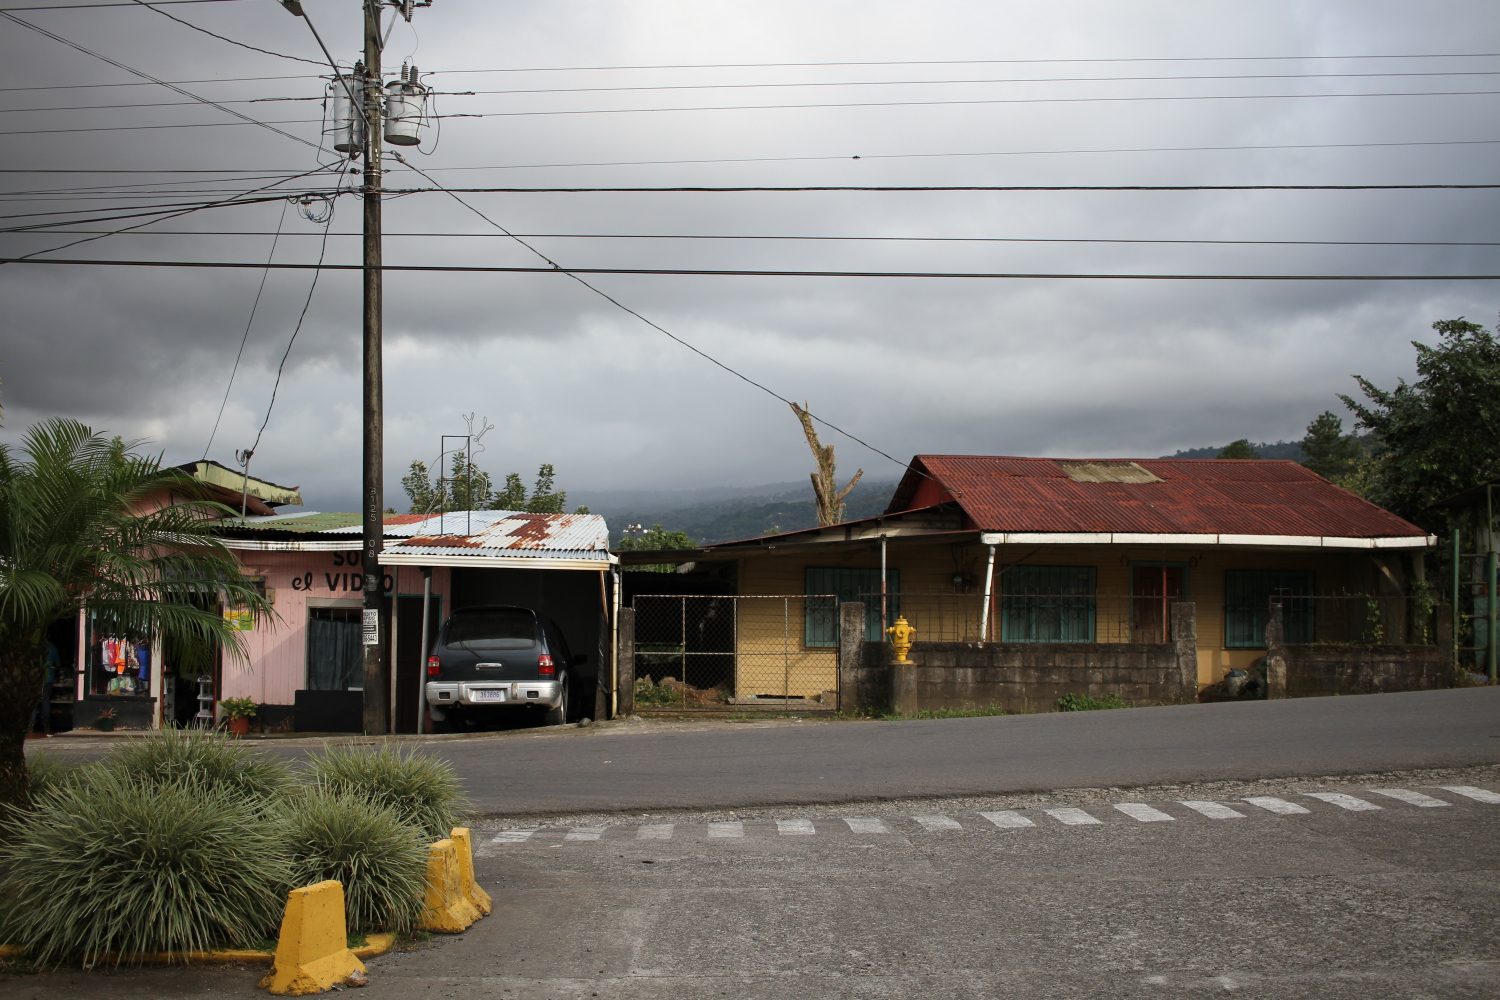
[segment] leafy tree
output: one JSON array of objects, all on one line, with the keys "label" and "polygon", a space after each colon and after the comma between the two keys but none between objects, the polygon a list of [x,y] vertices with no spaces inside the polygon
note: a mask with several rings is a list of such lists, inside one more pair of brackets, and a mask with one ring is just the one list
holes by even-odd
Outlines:
[{"label": "leafy tree", "polygon": [[530,497],[527,503],[526,510],[533,513],[564,513],[567,492],[555,490],[555,473],[554,466],[550,464],[542,464],[539,468],[537,478]]},{"label": "leafy tree", "polygon": [[1259,457],[1258,453],[1247,439],[1237,439],[1222,449],[1216,456],[1220,459],[1255,459]]},{"label": "leafy tree", "polygon": [[1357,438],[1343,433],[1342,422],[1338,415],[1330,411],[1324,411],[1308,425],[1302,444],[1304,455],[1303,465],[1326,479],[1342,483],[1353,473],[1363,454],[1363,450]]},{"label": "leafy tree", "polygon": [[22,743],[42,694],[46,670],[46,631],[53,622],[74,616],[86,606],[93,615],[97,634],[137,639],[159,636],[189,656],[205,656],[216,647],[243,658],[240,635],[218,612],[219,601],[265,616],[271,608],[242,573],[239,562],[214,534],[214,522],[235,512],[205,498],[201,485],[179,470],[161,467],[159,458],[139,456],[123,441],[111,442],[77,421],[53,418],[30,427],[16,450],[0,443],[0,687],[7,693],[0,700],[0,808],[25,804],[29,788]]},{"label": "leafy tree", "polygon": [[410,500],[410,511],[414,513],[436,513],[453,510],[488,509],[495,498],[489,474],[467,459],[463,452],[455,452],[451,459],[451,464],[446,477],[431,475],[424,462],[412,461],[408,475],[402,478],[402,486]]},{"label": "leafy tree", "polygon": [[513,472],[506,475],[504,485],[494,498],[494,509],[520,511],[527,510],[527,493],[526,488],[519,474]]},{"label": "leafy tree", "polygon": [[[660,523],[656,523],[649,529],[641,530],[639,525],[632,526],[635,530],[628,528],[617,546],[617,551],[652,551],[685,550],[696,548],[695,542],[683,531],[667,531]],[[667,563],[627,567],[633,571],[666,573],[674,571],[676,565]]]},{"label": "leafy tree", "polygon": [[630,531],[623,535],[617,547],[617,551],[660,551],[693,549],[697,546],[684,531],[668,531],[659,523],[655,523],[650,529]]},{"label": "leafy tree", "polygon": [[1434,346],[1415,341],[1417,381],[1409,384],[1401,379],[1393,390],[1382,389],[1363,376],[1355,376],[1365,400],[1341,394],[1340,398],[1354,414],[1358,425],[1371,431],[1378,455],[1362,473],[1369,479],[1369,498],[1406,518],[1428,526],[1441,526],[1442,515],[1430,509],[1439,501],[1472,486],[1500,477],[1500,450],[1494,445],[1500,433],[1500,342],[1484,327],[1461,318],[1433,323],[1440,340]]}]

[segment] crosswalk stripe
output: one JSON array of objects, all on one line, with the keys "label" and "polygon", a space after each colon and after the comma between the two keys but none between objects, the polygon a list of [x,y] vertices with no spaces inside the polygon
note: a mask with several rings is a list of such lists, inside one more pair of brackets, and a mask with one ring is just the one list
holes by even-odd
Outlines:
[{"label": "crosswalk stripe", "polygon": [[1193,800],[1180,800],[1180,804],[1201,814],[1210,819],[1225,819],[1244,818],[1244,814],[1228,806],[1215,801]]},{"label": "crosswalk stripe", "polygon": [[494,844],[507,844],[524,842],[530,839],[537,831],[533,829],[526,829],[522,830],[509,830],[501,831],[489,841]]},{"label": "crosswalk stripe", "polygon": [[1349,811],[1372,811],[1381,809],[1381,807],[1367,801],[1345,793],[1329,792],[1309,792],[1303,794],[1339,807]]},{"label": "crosswalk stripe", "polygon": [[1100,824],[1101,821],[1085,811],[1077,808],[1051,808],[1043,811],[1065,825],[1089,825]]},{"label": "crosswalk stripe", "polygon": [[744,824],[738,821],[708,823],[708,834],[709,838],[729,839],[742,838],[744,834]]},{"label": "crosswalk stripe", "polygon": [[816,831],[812,821],[805,818],[796,818],[792,819],[776,819],[777,830],[779,835],[813,835]]},{"label": "crosswalk stripe", "polygon": [[637,840],[670,840],[674,832],[674,824],[645,824],[640,826],[637,831]]},{"label": "crosswalk stripe", "polygon": [[1448,807],[1452,804],[1424,793],[1403,789],[1371,788],[1371,792],[1392,798],[1422,808]]},{"label": "crosswalk stripe", "polygon": [[1174,821],[1174,817],[1162,811],[1144,803],[1116,803],[1114,808],[1124,814],[1140,822],[1167,822]]},{"label": "crosswalk stripe", "polygon": [[913,819],[926,830],[934,832],[941,831],[962,829],[961,824],[946,815],[935,814],[931,815],[922,815],[914,816]]},{"label": "crosswalk stripe", "polygon": [[1253,796],[1243,798],[1245,802],[1276,814],[1285,815],[1307,814],[1311,811],[1300,805],[1280,798],[1268,796]]},{"label": "crosswalk stripe", "polygon": [[1480,802],[1494,804],[1500,804],[1500,794],[1473,786],[1439,786],[1443,789]]},{"label": "crosswalk stripe", "polygon": [[891,832],[883,821],[877,818],[863,817],[845,817],[844,821],[853,833],[868,833],[877,834]]},{"label": "crosswalk stripe", "polygon": [[995,826],[1002,829],[1013,829],[1031,827],[1035,825],[1032,820],[1014,811],[1006,810],[1005,811],[983,812],[979,814]]},{"label": "crosswalk stripe", "polygon": [[578,827],[571,830],[563,839],[567,841],[598,841],[605,831],[605,827]]}]

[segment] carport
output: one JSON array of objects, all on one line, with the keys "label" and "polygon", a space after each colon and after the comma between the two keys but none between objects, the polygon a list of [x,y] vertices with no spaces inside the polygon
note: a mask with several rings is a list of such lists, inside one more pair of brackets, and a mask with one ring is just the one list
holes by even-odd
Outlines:
[{"label": "carport", "polygon": [[[609,534],[605,521],[599,515],[474,511],[432,517],[411,534],[387,539],[380,562],[387,567],[419,569],[424,582],[421,598],[398,598],[393,609],[396,635],[408,638],[393,652],[397,731],[424,731],[426,724],[422,698],[426,656],[439,621],[452,611],[476,605],[507,604],[528,607],[557,622],[573,652],[585,654],[588,662],[574,679],[576,692],[593,691],[593,697],[575,697],[571,711],[575,717],[609,718],[614,714],[617,668],[615,660],[618,593],[618,559],[608,551]],[[438,607],[431,590],[433,570],[447,570],[449,577],[447,608]]]}]

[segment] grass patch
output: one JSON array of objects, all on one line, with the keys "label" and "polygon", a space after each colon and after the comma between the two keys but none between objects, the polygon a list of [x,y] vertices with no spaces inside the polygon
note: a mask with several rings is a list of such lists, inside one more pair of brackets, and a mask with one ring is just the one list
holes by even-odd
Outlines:
[{"label": "grass patch", "polygon": [[448,838],[453,827],[461,824],[468,803],[453,768],[446,762],[418,750],[403,750],[385,744],[375,751],[348,745],[331,745],[311,761],[312,774],[320,787],[335,794],[346,794],[365,801],[389,806],[401,820],[418,828],[426,841]]},{"label": "grass patch", "polygon": [[655,684],[648,676],[636,680],[634,689],[635,707],[640,708],[650,708],[675,706],[681,706],[684,702],[681,692]]},{"label": "grass patch", "polygon": [[70,764],[50,754],[39,753],[26,760],[31,800],[34,803],[50,790],[60,787],[72,779],[79,769],[77,765]]},{"label": "grass patch", "polygon": [[0,939],[24,947],[29,961],[44,967],[73,961],[89,966],[107,962],[117,964],[144,953],[248,946],[276,934],[293,871],[281,835],[246,798],[228,788],[209,788],[178,782],[145,783],[102,763],[79,769],[72,778],[42,793],[0,850],[0,893],[8,904],[0,918]]},{"label": "grass patch", "polygon": [[1130,704],[1117,694],[1110,694],[1099,697],[1095,697],[1084,694],[1068,693],[1058,698],[1055,709],[1060,712],[1098,710],[1128,708]]},{"label": "grass patch", "polygon": [[355,793],[317,787],[286,797],[279,823],[286,837],[296,884],[307,885],[334,878],[343,884],[347,925],[350,932],[392,931],[402,935],[414,930],[420,915],[424,891],[427,850],[423,832],[401,818],[394,806],[366,800]]}]

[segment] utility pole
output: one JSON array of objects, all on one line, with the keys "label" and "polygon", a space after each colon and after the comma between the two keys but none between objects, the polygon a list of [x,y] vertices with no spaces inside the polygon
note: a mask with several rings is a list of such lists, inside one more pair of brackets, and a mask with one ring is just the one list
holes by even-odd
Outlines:
[{"label": "utility pole", "polygon": [[385,631],[383,573],[379,560],[383,547],[383,391],[382,328],[383,307],[381,201],[382,172],[381,49],[380,14],[383,0],[364,0],[364,54],[362,71],[365,126],[363,232],[363,543],[362,547],[363,603],[363,728],[368,735],[390,732]]}]

